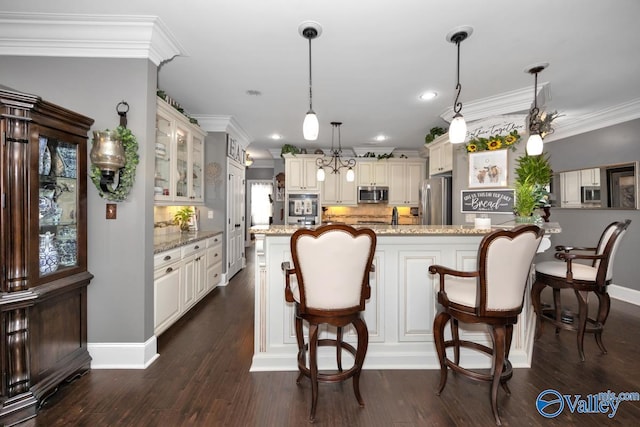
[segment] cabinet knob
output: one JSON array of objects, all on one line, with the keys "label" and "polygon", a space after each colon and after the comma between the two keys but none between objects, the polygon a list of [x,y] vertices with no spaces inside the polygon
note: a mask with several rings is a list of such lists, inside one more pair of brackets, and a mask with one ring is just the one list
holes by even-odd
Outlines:
[{"label": "cabinet knob", "polygon": [[196,250],[200,248],[199,245],[195,245],[194,248]]},{"label": "cabinet knob", "polygon": [[174,268],[170,267],[166,269],[165,273],[169,273],[173,271],[173,269]]},{"label": "cabinet knob", "polygon": [[166,255],[163,260],[166,261],[170,260],[172,257],[168,255]]}]

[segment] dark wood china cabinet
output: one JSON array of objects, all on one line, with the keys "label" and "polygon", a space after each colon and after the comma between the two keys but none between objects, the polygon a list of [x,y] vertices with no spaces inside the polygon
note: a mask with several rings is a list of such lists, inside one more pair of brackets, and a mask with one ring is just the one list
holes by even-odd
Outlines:
[{"label": "dark wood china cabinet", "polygon": [[89,370],[91,359],[87,350],[87,287],[93,276],[87,270],[87,248],[86,196],[87,176],[87,135],[93,120],[29,94],[21,93],[0,85],[1,174],[0,259],[2,272],[0,286],[0,425],[10,425],[34,416],[38,407],[63,382]]}]

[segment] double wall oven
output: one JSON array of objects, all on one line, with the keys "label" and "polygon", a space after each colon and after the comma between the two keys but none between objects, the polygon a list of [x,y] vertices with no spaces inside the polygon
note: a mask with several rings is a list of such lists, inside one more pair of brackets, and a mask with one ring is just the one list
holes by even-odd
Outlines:
[{"label": "double wall oven", "polygon": [[319,194],[315,193],[311,193],[307,194],[288,194],[287,199],[287,224],[292,225],[313,225],[320,224],[319,205]]}]

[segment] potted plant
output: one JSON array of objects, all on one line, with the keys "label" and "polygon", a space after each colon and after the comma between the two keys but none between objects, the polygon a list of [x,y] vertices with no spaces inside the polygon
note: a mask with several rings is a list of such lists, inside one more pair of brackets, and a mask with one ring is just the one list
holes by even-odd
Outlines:
[{"label": "potted plant", "polygon": [[180,209],[175,213],[174,218],[175,223],[178,225],[181,231],[185,232],[189,230],[190,222],[191,219],[195,213],[191,207],[187,206]]},{"label": "potted plant", "polygon": [[285,154],[289,154],[295,155],[300,153],[300,149],[297,147],[291,144],[284,144],[281,149],[281,157],[284,157]]},{"label": "potted plant", "polygon": [[553,173],[549,161],[548,155],[543,154],[539,156],[529,156],[525,154],[516,160],[517,164],[515,171],[516,176],[515,185],[515,198],[514,211],[517,222],[534,222],[536,219],[533,214],[536,209],[543,206],[548,203],[548,187]]},{"label": "potted plant", "polygon": [[429,133],[425,136],[425,144],[429,144],[430,143],[436,138],[446,133],[445,129],[441,127],[434,127],[432,128],[431,128]]}]

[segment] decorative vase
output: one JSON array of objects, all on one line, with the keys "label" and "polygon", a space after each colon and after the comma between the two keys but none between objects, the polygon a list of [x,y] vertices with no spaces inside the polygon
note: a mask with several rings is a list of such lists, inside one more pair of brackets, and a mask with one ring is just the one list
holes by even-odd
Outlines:
[{"label": "decorative vase", "polygon": [[58,251],[55,246],[53,239],[56,236],[50,232],[39,235],[40,239],[39,248],[39,266],[40,274],[48,274],[54,272],[58,269],[59,261]]}]

